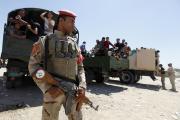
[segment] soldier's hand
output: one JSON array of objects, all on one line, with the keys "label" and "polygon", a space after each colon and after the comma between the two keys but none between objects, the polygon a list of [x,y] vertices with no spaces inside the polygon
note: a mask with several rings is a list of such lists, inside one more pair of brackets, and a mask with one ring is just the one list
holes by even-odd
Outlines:
[{"label": "soldier's hand", "polygon": [[85,96],[85,89],[81,87],[79,87],[77,93],[77,94],[81,96],[81,95],[84,96]]},{"label": "soldier's hand", "polygon": [[76,97],[76,102],[78,102],[83,101],[83,100],[85,97],[85,89],[81,87],[77,90]]},{"label": "soldier's hand", "polygon": [[83,104],[85,100],[85,89],[81,87],[80,87],[77,92],[76,96],[76,100],[77,104],[76,109],[78,111],[80,111]]}]

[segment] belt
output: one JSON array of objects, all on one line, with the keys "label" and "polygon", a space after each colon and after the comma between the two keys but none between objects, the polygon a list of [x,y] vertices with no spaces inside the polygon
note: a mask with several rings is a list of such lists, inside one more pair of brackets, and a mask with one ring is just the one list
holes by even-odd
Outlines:
[{"label": "belt", "polygon": [[[78,80],[71,79],[57,74],[55,73],[51,73],[49,72],[51,75],[60,79],[63,81],[70,82],[76,84],[78,86],[79,83]],[[59,82],[60,82],[60,81],[59,80]]]}]

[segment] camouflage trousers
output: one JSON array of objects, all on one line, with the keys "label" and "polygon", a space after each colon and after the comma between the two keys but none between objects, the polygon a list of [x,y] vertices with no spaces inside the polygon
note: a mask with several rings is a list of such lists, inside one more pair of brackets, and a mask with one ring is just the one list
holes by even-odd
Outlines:
[{"label": "camouflage trousers", "polygon": [[170,75],[169,78],[172,86],[172,90],[176,91],[175,80],[175,76],[174,75]]},{"label": "camouflage trousers", "polygon": [[[52,101],[50,102],[45,102],[43,103],[42,116],[42,120],[59,120],[59,112],[62,106],[64,106],[65,102],[66,102],[66,98],[64,94],[60,95]],[[83,112],[79,111],[80,112],[76,111],[76,105],[78,104],[74,104],[73,107],[73,111],[69,114],[67,115],[68,119],[69,120],[82,120],[82,113]],[[50,99],[49,98],[47,98],[51,96],[47,93],[45,93],[44,96],[45,100],[46,98]]]},{"label": "camouflage trousers", "polygon": [[161,78],[162,88],[165,89],[166,89],[165,84],[165,74],[161,74]]}]

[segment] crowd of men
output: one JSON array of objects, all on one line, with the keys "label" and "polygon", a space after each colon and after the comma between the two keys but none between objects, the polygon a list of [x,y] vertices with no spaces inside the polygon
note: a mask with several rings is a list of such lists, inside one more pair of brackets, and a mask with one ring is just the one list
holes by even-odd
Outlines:
[{"label": "crowd of men", "polygon": [[44,13],[40,14],[40,18],[44,21],[44,25],[41,25],[37,22],[32,20],[27,17],[27,11],[26,13],[25,9],[20,9],[15,16],[10,16],[8,20],[8,31],[9,35],[18,39],[30,39],[34,41],[37,41],[39,37],[39,36],[51,34],[53,33],[53,29],[55,24],[55,21],[53,19],[53,15],[51,11],[43,12]]},{"label": "crowd of men", "polygon": [[[118,58],[127,58],[129,55],[129,51],[130,53],[131,49],[128,45],[128,43],[124,40],[126,39],[122,39],[122,42],[119,37],[118,39],[117,37],[116,42],[114,45],[110,40],[109,37],[102,37],[102,39],[100,40],[96,40],[96,44],[94,48],[93,48],[91,52],[96,56],[106,56],[106,55],[110,56],[114,56]],[[86,44],[85,40],[81,46],[80,46],[82,54],[84,55],[88,52],[87,51],[85,46]]]}]

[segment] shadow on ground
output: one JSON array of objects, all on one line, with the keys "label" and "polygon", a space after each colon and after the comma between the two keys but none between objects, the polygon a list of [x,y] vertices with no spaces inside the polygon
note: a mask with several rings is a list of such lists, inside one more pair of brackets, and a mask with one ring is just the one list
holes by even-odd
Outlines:
[{"label": "shadow on ground", "polygon": [[16,109],[24,107],[31,106],[29,107],[41,106],[42,102],[42,94],[39,88],[35,85],[29,85],[25,84],[25,85],[19,88],[6,89],[4,83],[3,79],[4,78],[0,77],[0,112],[9,110]]},{"label": "shadow on ground", "polygon": [[162,88],[161,87],[160,85],[153,85],[140,83],[130,84],[124,84],[119,81],[115,80],[111,80],[111,78],[108,82],[108,83],[115,84],[120,84],[124,86],[133,87],[143,89],[151,90],[156,91],[158,91]]},{"label": "shadow on ground", "polygon": [[[29,85],[27,84],[19,88],[7,89],[5,88],[4,81],[2,77],[0,77],[0,112],[10,110],[12,110],[29,106],[32,107],[41,106],[42,104],[42,94],[39,88],[35,85]],[[112,93],[122,92],[123,91],[128,89],[124,87],[115,86],[106,84],[101,84],[93,83],[89,85],[88,86],[88,91],[92,93],[97,95],[102,94],[109,95]]]},{"label": "shadow on ground", "polygon": [[91,93],[98,95],[102,94],[110,96],[108,95],[111,95],[111,93],[123,92],[123,91],[128,89],[128,88],[117,86],[111,85],[104,83],[96,84],[98,83],[91,83],[90,85],[89,83],[87,90]]}]

